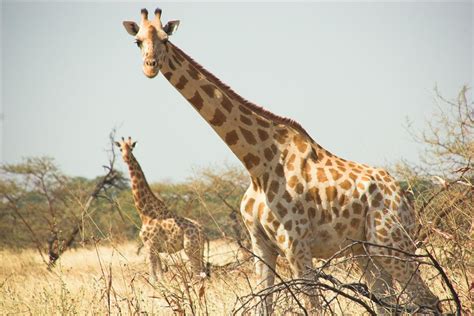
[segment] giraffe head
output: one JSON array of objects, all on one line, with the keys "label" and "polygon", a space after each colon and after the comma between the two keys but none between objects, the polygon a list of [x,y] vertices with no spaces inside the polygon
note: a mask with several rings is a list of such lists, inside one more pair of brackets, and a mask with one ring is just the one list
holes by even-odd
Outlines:
[{"label": "giraffe head", "polygon": [[150,78],[154,78],[158,74],[163,62],[165,56],[168,37],[173,34],[179,25],[179,21],[169,21],[163,28],[161,21],[161,17],[162,9],[156,8],[154,19],[148,20],[148,12],[145,8],[141,10],[141,21],[139,25],[131,21],[124,21],[123,24],[129,34],[135,37],[135,42],[140,49],[143,61],[143,71],[146,76]]},{"label": "giraffe head", "polygon": [[127,140],[126,140],[122,137],[122,141],[119,142],[115,142],[115,144],[120,150],[124,161],[126,162],[130,161],[130,158],[133,150],[136,144],[136,141],[132,142],[131,136],[130,138],[129,136]]}]

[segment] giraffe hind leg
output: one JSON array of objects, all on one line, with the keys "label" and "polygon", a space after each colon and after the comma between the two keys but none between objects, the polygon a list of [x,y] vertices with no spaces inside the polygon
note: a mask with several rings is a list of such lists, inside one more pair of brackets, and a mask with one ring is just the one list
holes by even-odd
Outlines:
[{"label": "giraffe hind leg", "polygon": [[[311,270],[313,266],[312,260],[312,256],[310,248],[307,244],[303,242],[299,242],[296,246],[294,242],[291,249],[288,249],[285,255],[289,262],[292,271],[294,275],[297,279],[313,279],[314,276]],[[317,315],[321,314],[321,306],[319,298],[316,291],[312,289],[309,289],[304,291],[297,290],[302,294],[298,296],[301,298],[301,302],[306,310],[308,312],[312,315]]]},{"label": "giraffe hind leg", "polygon": [[[278,254],[268,240],[259,236],[251,235],[252,245],[252,251],[255,255],[254,259],[257,283],[256,286],[256,291],[260,291],[274,285],[275,274],[273,272],[276,268],[276,262]],[[273,314],[273,295],[269,295],[264,298],[264,300],[258,304],[255,314],[261,316],[268,316]]]},{"label": "giraffe hind leg", "polygon": [[[375,265],[390,275],[399,283],[401,288],[409,295],[409,303],[413,303],[419,306],[427,306],[436,311],[439,300],[432,292],[425,283],[421,277],[419,269],[419,264],[411,257],[398,251],[387,248],[374,246],[367,246],[366,248],[370,259],[375,263]],[[403,228],[398,219],[390,210],[374,210],[367,218],[367,226],[366,237],[368,242],[393,248],[409,253],[415,253],[416,247],[409,235]]]}]

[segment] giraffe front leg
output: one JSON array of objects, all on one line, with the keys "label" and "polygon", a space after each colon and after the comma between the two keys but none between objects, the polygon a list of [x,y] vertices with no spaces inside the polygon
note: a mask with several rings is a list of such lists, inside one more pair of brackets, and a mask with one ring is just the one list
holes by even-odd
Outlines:
[{"label": "giraffe front leg", "polygon": [[149,262],[150,274],[149,279],[150,283],[154,283],[158,280],[157,275],[157,269],[161,280],[163,278],[164,274],[159,254],[156,250],[150,249],[149,250]]},{"label": "giraffe front leg", "polygon": [[[288,260],[293,274],[293,278],[300,279],[307,279],[312,278],[311,271],[313,266],[312,261],[311,250],[305,243],[301,242],[299,243],[293,242],[292,246],[285,254]],[[312,314],[317,315],[320,308],[320,303],[316,292],[312,288],[304,292],[300,289],[297,294],[298,300],[301,305],[308,313]]]},{"label": "giraffe front leg", "polygon": [[[275,276],[274,272],[276,267],[276,261],[278,254],[270,244],[270,243],[267,239],[255,238],[252,236],[252,249],[255,256],[255,268],[257,280],[257,292],[273,286]],[[272,295],[268,295],[258,306],[257,315],[271,315],[273,310],[273,299]]]}]

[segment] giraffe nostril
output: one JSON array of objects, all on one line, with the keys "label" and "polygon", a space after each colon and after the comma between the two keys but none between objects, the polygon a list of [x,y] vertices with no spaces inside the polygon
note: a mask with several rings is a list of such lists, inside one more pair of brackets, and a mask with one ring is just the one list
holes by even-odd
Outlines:
[{"label": "giraffe nostril", "polygon": [[146,66],[152,67],[156,67],[157,65],[157,61],[154,59],[150,59],[145,61]]}]

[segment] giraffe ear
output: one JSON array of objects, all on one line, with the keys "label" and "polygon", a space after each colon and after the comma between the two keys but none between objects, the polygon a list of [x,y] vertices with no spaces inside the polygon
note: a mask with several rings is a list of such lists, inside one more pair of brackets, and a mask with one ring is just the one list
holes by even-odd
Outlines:
[{"label": "giraffe ear", "polygon": [[114,143],[117,147],[121,147],[120,143],[116,141]]},{"label": "giraffe ear", "polygon": [[132,150],[134,148],[137,142],[138,141],[135,141],[133,142],[131,148],[132,146]]},{"label": "giraffe ear", "polygon": [[123,21],[123,25],[128,33],[133,36],[134,36],[138,33],[139,29],[139,27],[135,22],[131,21]]},{"label": "giraffe ear", "polygon": [[169,21],[164,27],[163,29],[166,34],[170,36],[171,35],[177,30],[180,23],[180,21],[178,20],[172,20],[174,21]]}]

